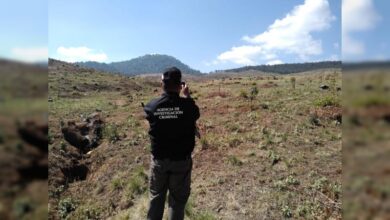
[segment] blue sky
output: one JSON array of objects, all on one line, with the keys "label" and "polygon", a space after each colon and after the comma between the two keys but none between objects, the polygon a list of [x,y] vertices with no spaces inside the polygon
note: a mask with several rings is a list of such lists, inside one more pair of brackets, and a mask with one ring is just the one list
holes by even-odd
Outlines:
[{"label": "blue sky", "polygon": [[342,49],[342,57],[343,61],[356,61],[379,60],[390,60],[390,44],[389,46],[390,32],[388,26],[390,21],[390,17],[388,12],[390,8],[390,1],[384,0],[343,0],[342,13],[343,14]]},{"label": "blue sky", "polygon": [[[201,0],[194,1],[184,0],[162,0],[158,1],[144,0],[125,1],[113,0],[109,1],[75,0],[49,0],[49,56],[69,61],[94,60],[108,62],[125,60],[152,53],[172,55],[194,68],[204,71],[234,67],[252,64],[297,62],[336,59],[340,59],[341,31],[341,5],[339,0],[319,0],[320,5],[316,12],[330,10],[319,23],[324,26],[317,30],[309,29],[308,36],[293,36],[291,40],[296,41],[301,37],[306,38],[306,42],[294,42],[293,48],[289,48],[285,51],[281,48],[270,48],[265,51],[261,48],[269,46],[269,42],[261,43],[244,40],[244,36],[252,38],[266,31],[268,27],[274,23],[276,19],[282,19],[293,12],[295,6],[306,4],[304,0],[249,0],[243,1]],[[316,45],[302,54],[298,51],[306,49],[298,47],[306,47],[305,43],[314,44],[320,42],[320,48]],[[296,20],[308,18],[312,18],[313,14],[297,13]],[[327,9],[323,2],[329,5]],[[302,32],[308,29],[302,27]]]},{"label": "blue sky", "polygon": [[[120,1],[88,0],[79,1],[73,0],[16,0],[3,2],[0,11],[0,27],[2,31],[0,38],[0,57],[9,58],[33,62],[43,60],[48,56],[69,61],[95,60],[104,62],[121,61],[152,53],[173,55],[192,67],[206,72],[214,70],[254,64],[298,62],[341,59],[348,61],[371,60],[381,60],[390,58],[389,42],[390,32],[387,27],[390,18],[387,12],[390,7],[390,1],[380,0],[343,0],[343,7],[340,0],[253,0],[235,1],[213,0],[161,0],[157,1],[145,0]],[[343,8],[343,19],[341,19],[341,9]],[[344,24],[341,32],[341,20]]]},{"label": "blue sky", "polygon": [[0,57],[16,59],[32,62],[38,61],[47,60],[48,25],[48,11],[47,0],[36,0],[32,1],[24,0],[13,0],[11,1],[2,1],[0,9],[0,28],[1,32],[0,37]]}]

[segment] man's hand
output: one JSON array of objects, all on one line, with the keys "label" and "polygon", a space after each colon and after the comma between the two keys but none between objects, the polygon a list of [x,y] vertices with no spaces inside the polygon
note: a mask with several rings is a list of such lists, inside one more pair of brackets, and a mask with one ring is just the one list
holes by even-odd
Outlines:
[{"label": "man's hand", "polygon": [[189,88],[186,83],[183,87],[182,85],[182,89],[183,95],[187,98],[191,97],[190,96]]}]

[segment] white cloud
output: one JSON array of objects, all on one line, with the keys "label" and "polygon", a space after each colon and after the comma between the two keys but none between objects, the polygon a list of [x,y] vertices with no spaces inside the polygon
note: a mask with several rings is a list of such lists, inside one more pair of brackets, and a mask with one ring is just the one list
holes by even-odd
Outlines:
[{"label": "white cloud", "polygon": [[32,62],[30,63],[37,62],[47,61],[48,57],[48,48],[46,47],[16,47],[11,49],[11,58],[22,61],[27,62]]},{"label": "white cloud", "polygon": [[377,23],[380,19],[379,15],[375,9],[373,4],[373,0],[342,0],[342,16],[343,14],[342,23],[342,51],[343,55],[359,55],[364,54],[365,48],[364,42],[355,39],[350,35],[354,32],[358,32],[367,31],[374,28]]},{"label": "white cloud", "polygon": [[219,55],[217,58],[220,61],[229,61],[233,62],[237,64],[248,65],[254,64],[254,60],[253,60],[261,51],[262,50],[260,46],[241,46],[239,47],[232,47],[230,51],[225,52]]},{"label": "white cloud", "polygon": [[107,60],[108,58],[106,54],[102,52],[97,52],[87,47],[62,47],[62,46],[57,48],[58,59],[69,62],[86,61],[93,61],[102,62]]},{"label": "white cloud", "polygon": [[283,64],[283,61],[279,60],[272,60],[270,61],[265,64],[270,65]]},{"label": "white cloud", "polygon": [[298,55],[302,60],[306,60],[309,56],[322,54],[322,41],[319,39],[315,39],[311,33],[323,31],[331,27],[331,22],[336,19],[331,13],[328,0],[305,0],[304,4],[294,7],[283,19],[277,19],[268,27],[266,31],[254,36],[245,36],[241,38],[249,44],[239,47],[234,47],[230,50],[218,56],[217,60],[230,61],[239,64],[254,64],[258,59],[269,60],[277,60],[277,55],[278,53]]}]

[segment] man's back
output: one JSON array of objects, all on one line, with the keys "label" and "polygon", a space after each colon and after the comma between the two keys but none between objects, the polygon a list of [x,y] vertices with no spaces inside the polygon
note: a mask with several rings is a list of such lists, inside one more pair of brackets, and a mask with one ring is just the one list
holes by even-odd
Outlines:
[{"label": "man's back", "polygon": [[199,117],[199,109],[191,98],[181,98],[178,93],[170,92],[165,92],[162,96],[149,102],[145,107],[146,117],[150,124],[149,134],[151,139],[152,154],[157,159],[163,159],[168,158],[174,160],[182,160],[188,158],[193,150],[195,143],[195,125],[196,121]]}]

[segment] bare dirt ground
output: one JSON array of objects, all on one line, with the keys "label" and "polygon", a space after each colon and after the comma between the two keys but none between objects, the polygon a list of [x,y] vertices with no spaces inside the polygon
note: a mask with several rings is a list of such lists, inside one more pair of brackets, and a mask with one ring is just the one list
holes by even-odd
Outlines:
[{"label": "bare dirt ground", "polygon": [[[341,143],[341,113],[340,100],[341,92],[336,89],[341,83],[341,71],[332,69],[291,75],[273,75],[262,73],[251,75],[232,74],[227,76],[189,77],[184,79],[189,85],[201,111],[201,117],[198,123],[202,136],[197,142],[193,155],[194,163],[192,193],[186,209],[186,219],[281,219],[286,218],[301,219],[341,219],[342,168]],[[141,104],[161,94],[159,76],[129,77],[98,72],[51,60],[49,67],[49,219],[144,219],[147,208],[147,188],[149,161],[149,141],[147,133],[148,125],[144,119]],[[102,137],[98,145],[86,154],[70,144],[64,139],[61,129],[70,119],[80,124],[89,114],[98,112],[104,121]],[[328,85],[330,89],[319,89],[322,84]]]}]

